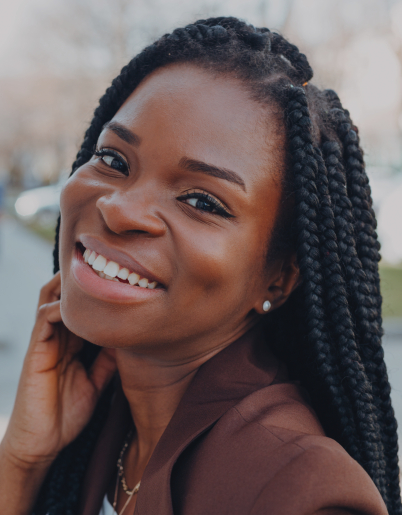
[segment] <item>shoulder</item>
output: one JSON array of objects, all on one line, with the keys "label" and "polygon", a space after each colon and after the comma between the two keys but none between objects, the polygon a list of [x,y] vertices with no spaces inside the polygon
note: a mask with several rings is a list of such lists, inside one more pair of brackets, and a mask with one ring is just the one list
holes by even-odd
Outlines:
[{"label": "shoulder", "polygon": [[[229,417],[237,413],[240,418],[244,421],[244,429],[250,429],[256,424],[264,428],[269,432],[275,427],[283,430],[289,430],[293,433],[309,434],[313,435],[324,436],[324,431],[314,411],[310,405],[305,391],[294,383],[289,382],[285,382],[271,385],[265,388],[260,389],[247,396],[243,400],[233,407],[233,413],[229,412],[225,415]],[[272,436],[276,435],[276,438],[280,439],[279,432],[274,432]],[[286,438],[286,431],[282,437]]]},{"label": "shoulder", "polygon": [[363,514],[382,515],[387,513],[379,493],[369,477],[357,462],[353,460],[339,444],[326,436],[314,412],[305,398],[302,390],[292,383],[282,383],[263,388],[248,396],[228,411],[211,429],[196,441],[178,463],[177,472],[182,486],[189,494],[185,498],[182,513],[193,513],[192,503],[205,505],[204,513],[267,514],[267,506],[271,515],[300,514],[313,514],[320,510],[321,514],[352,513],[354,509]]},{"label": "shoulder", "polygon": [[[299,435],[294,438],[288,438],[283,450],[287,455],[287,459],[283,460],[266,482],[255,500],[252,514],[264,513],[264,507],[270,506],[276,515],[284,515],[288,513],[300,513],[307,514],[324,513],[331,508],[334,513],[356,513],[375,515],[385,515],[387,511],[380,495],[372,480],[360,465],[348,455],[344,449],[335,441],[327,437],[307,435]],[[288,452],[284,449],[289,446],[293,448]]]},{"label": "shoulder", "polygon": [[255,502],[253,513],[263,513],[263,506],[271,506],[274,514],[297,513],[303,505],[302,513],[312,513],[329,507],[379,515],[387,512],[380,495],[372,480],[360,465],[336,442],[326,436],[314,411],[310,406],[303,390],[292,383],[281,383],[258,391],[247,397],[233,409],[244,422],[243,430],[254,437],[258,434],[259,450],[270,463],[266,468],[266,483]]}]

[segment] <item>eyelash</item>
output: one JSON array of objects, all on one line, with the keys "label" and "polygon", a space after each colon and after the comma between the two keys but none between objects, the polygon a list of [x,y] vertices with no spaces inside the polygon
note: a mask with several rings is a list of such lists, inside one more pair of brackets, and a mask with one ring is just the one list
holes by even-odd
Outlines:
[{"label": "eyelash", "polygon": [[[223,204],[206,192],[192,191],[185,194],[177,198],[180,201],[184,201],[190,199],[197,199],[209,204],[213,207],[214,211],[210,211],[191,205],[193,204],[186,203],[198,210],[221,216],[225,218],[234,218],[226,209]],[[129,167],[127,163],[118,152],[108,148],[96,148],[94,151],[94,155],[101,158],[105,165],[122,173],[127,176],[129,171]],[[126,170],[124,171],[113,167],[102,159],[104,156],[109,156],[115,159],[119,160],[119,162],[124,164]]]},{"label": "eyelash", "polygon": [[[96,148],[94,151],[94,155],[101,158],[101,159],[105,165],[124,174],[124,175],[128,176],[129,172],[129,168],[128,164],[119,153],[111,149],[107,148],[99,148],[101,149]],[[126,170],[124,170],[117,168],[112,167],[111,164],[106,163],[102,158],[106,156],[108,156],[119,161],[120,163],[124,165],[125,169]]]},{"label": "eyelash", "polygon": [[233,215],[229,213],[222,203],[215,198],[210,195],[206,192],[201,192],[193,191],[185,194],[177,198],[180,201],[184,201],[190,199],[194,199],[202,200],[206,203],[210,204],[214,208],[215,212],[211,211],[204,210],[195,206],[191,204],[187,203],[196,209],[201,211],[208,212],[219,215],[225,218],[233,218]]}]

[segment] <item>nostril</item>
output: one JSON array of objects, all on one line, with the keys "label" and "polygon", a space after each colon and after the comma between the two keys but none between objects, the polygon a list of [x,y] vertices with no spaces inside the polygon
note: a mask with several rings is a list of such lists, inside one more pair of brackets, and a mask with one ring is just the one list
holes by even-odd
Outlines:
[{"label": "nostril", "polygon": [[132,230],[128,230],[127,232],[130,234],[148,234],[148,232],[144,230],[139,230],[136,229]]}]

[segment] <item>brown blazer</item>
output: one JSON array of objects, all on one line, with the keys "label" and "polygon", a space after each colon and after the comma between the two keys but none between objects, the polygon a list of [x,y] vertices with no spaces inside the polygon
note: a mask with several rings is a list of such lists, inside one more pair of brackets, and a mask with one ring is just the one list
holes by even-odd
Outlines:
[{"label": "brown blazer", "polygon": [[[267,345],[259,331],[254,329],[206,362],[198,371],[158,444],[143,475],[135,510],[135,515],[327,515],[344,514],[387,515],[387,510],[377,489],[365,471],[338,443],[326,437],[316,415],[309,405],[302,388],[288,380],[285,367],[267,349]],[[116,394],[109,417],[90,462],[84,482],[79,515],[99,515],[103,497],[115,471],[117,458],[127,431],[130,417],[126,400],[122,393]]]}]

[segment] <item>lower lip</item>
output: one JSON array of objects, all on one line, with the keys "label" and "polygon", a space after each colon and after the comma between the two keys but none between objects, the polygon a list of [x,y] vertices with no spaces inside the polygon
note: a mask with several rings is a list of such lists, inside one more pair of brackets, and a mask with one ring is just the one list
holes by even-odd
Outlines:
[{"label": "lower lip", "polygon": [[87,264],[86,264],[80,251],[76,247],[72,262],[72,273],[79,287],[85,292],[96,298],[113,302],[130,302],[150,300],[163,293],[164,289],[160,288],[154,289],[143,288],[138,286],[134,286],[124,283],[103,279]]}]

